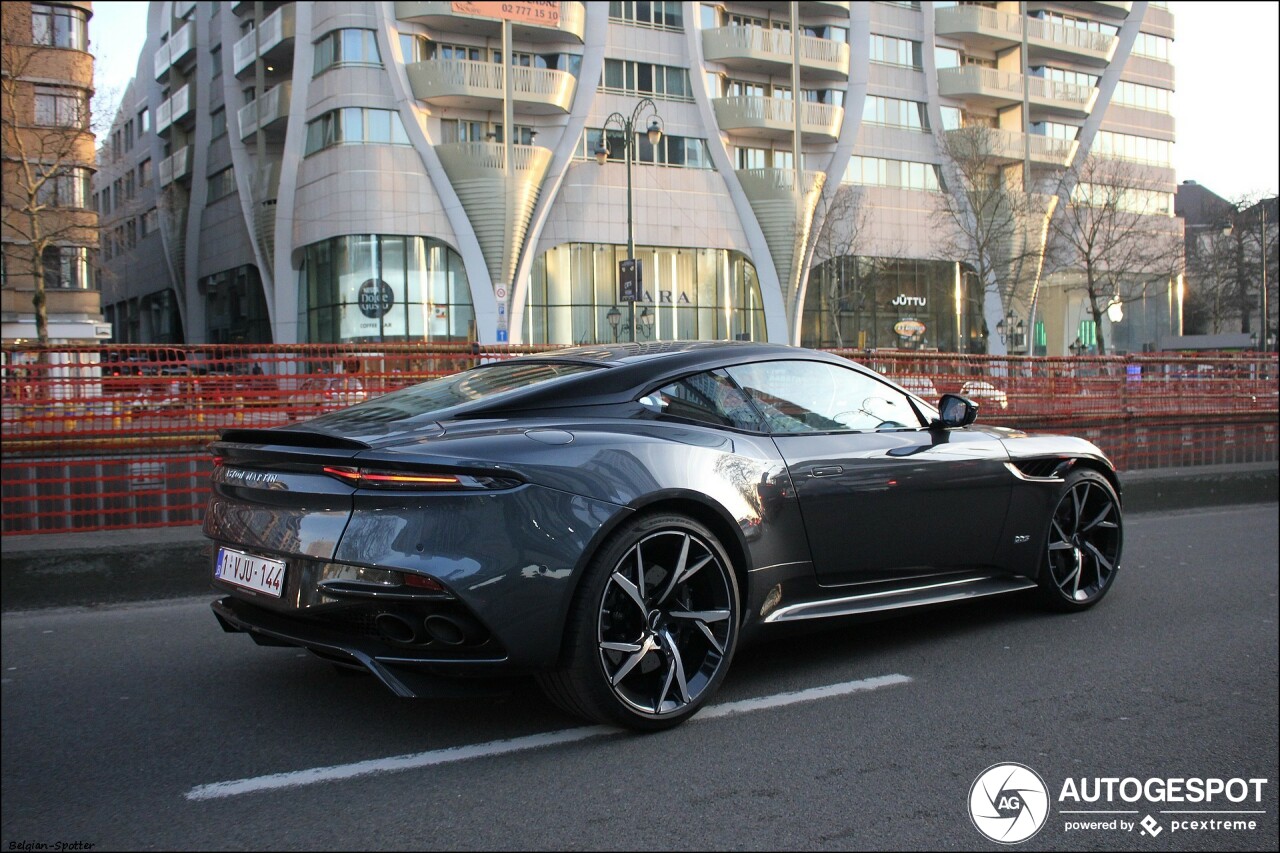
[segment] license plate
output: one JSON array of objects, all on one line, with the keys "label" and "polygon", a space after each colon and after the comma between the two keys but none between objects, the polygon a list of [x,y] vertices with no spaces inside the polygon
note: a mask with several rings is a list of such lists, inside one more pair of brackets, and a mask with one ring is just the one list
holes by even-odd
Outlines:
[{"label": "license plate", "polygon": [[228,548],[220,548],[215,569],[215,577],[237,586],[275,597],[280,597],[283,591],[285,564],[281,561],[256,556]]}]

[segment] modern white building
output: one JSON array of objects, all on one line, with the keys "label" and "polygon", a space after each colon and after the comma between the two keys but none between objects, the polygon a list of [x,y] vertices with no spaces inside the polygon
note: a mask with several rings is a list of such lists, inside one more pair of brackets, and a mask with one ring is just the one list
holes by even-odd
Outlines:
[{"label": "modern white building", "polygon": [[[103,306],[118,341],[210,342],[499,341],[564,344],[615,340],[742,337],[809,344],[1061,353],[1089,327],[1077,293],[1050,272],[1002,301],[963,258],[945,254],[939,202],[954,186],[945,135],[967,126],[992,128],[991,175],[1041,194],[1060,192],[1061,177],[1092,150],[1142,165],[1172,220],[1172,16],[1163,3],[1131,2],[528,2],[437,2],[153,2],[139,70],[101,155],[94,190],[104,227]],[[1172,287],[1128,314],[1134,327],[1107,336],[1132,349],[1178,329]],[[619,262],[626,259],[630,223],[642,276],[635,303],[619,298]],[[839,237],[839,218],[857,214],[857,240]],[[1000,333],[1008,316],[1028,325],[1018,338]]]}]

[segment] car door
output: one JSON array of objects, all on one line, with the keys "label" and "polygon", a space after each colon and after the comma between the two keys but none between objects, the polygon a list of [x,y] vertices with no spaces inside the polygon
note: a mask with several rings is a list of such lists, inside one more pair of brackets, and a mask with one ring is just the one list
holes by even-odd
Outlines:
[{"label": "car door", "polygon": [[831,585],[887,580],[988,565],[992,561],[1008,509],[1013,481],[1004,465],[1009,456],[995,436],[980,431],[929,429],[905,394],[870,372],[820,361],[786,360],[755,363],[731,368],[727,372],[758,407],[789,470],[796,491],[819,583]]}]

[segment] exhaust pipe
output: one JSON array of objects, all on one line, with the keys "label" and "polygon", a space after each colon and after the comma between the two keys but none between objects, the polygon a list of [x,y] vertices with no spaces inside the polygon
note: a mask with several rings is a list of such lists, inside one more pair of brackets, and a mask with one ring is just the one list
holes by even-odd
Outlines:
[{"label": "exhaust pipe", "polygon": [[398,644],[411,644],[419,641],[419,632],[415,624],[409,620],[397,615],[389,613],[382,613],[377,616],[374,621],[375,628],[384,639]]},{"label": "exhaust pipe", "polygon": [[425,618],[423,625],[428,635],[433,639],[445,645],[454,646],[477,643],[486,638],[486,631],[475,619],[465,615],[452,615],[434,614]]}]

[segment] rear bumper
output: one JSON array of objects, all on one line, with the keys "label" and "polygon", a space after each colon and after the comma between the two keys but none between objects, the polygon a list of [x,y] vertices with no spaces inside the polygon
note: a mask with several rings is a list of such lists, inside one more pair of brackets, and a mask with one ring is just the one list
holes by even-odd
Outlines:
[{"label": "rear bumper", "polygon": [[367,670],[397,696],[404,698],[452,698],[502,694],[506,686],[500,679],[516,673],[505,654],[462,657],[438,655],[423,651],[395,648],[381,641],[353,636],[318,623],[273,613],[232,596],[212,602],[212,610],[224,630],[230,633],[247,633],[260,645],[301,647],[335,664]]}]

